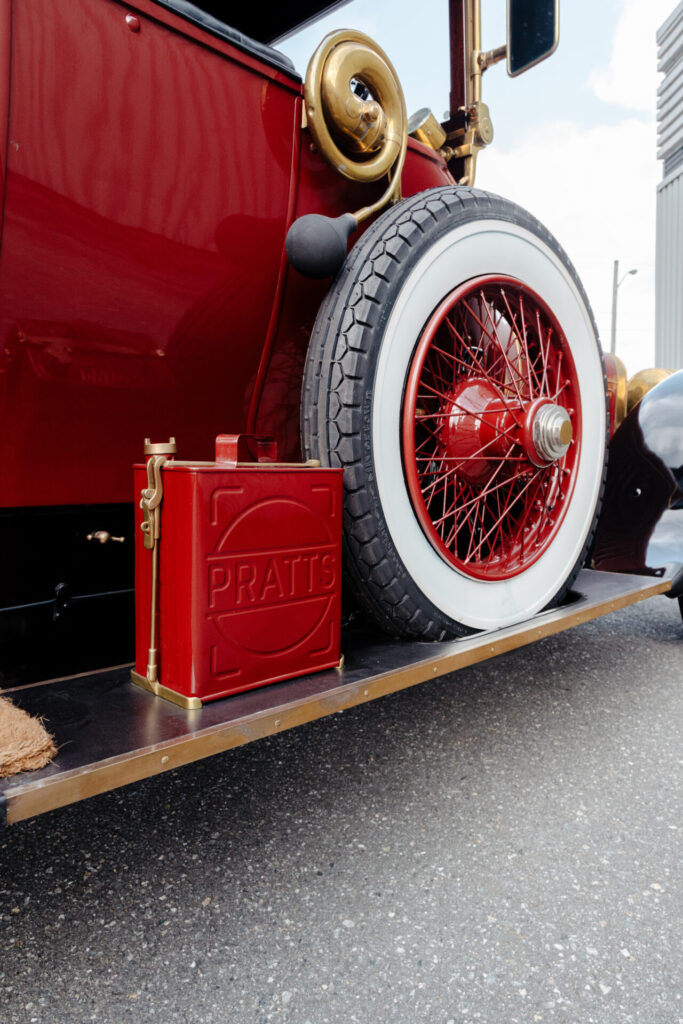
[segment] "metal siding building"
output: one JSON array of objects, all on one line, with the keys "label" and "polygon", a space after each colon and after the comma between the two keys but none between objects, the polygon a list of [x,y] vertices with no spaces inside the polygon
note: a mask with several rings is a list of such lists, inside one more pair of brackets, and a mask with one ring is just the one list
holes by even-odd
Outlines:
[{"label": "metal siding building", "polygon": [[657,191],[656,302],[656,366],[674,369],[683,366],[683,0],[657,31],[658,69],[665,74],[658,91],[658,156],[663,162],[663,179]]}]

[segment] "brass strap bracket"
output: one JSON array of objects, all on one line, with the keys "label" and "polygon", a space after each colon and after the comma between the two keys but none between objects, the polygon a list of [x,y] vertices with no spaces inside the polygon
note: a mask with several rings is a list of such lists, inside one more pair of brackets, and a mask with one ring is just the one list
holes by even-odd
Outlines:
[{"label": "brass strap bracket", "polygon": [[142,676],[135,671],[131,672],[133,682],[156,695],[172,701],[185,709],[198,709],[202,707],[201,699],[179,693],[163,685],[159,679],[157,635],[158,631],[157,621],[161,524],[161,507],[163,499],[163,467],[169,460],[173,460],[177,450],[175,440],[171,438],[168,443],[152,444],[148,438],[145,443],[147,485],[141,492],[140,506],[143,514],[143,520],[140,526],[144,539],[144,547],[151,552],[150,621],[146,675]]},{"label": "brass strap bracket", "polygon": [[146,463],[147,487],[142,489],[140,504],[143,515],[143,520],[140,527],[144,536],[144,547],[152,553],[150,600],[150,635],[147,664],[146,679],[150,689],[156,693],[159,685],[158,672],[157,620],[159,564],[159,544],[161,533],[161,506],[163,495],[162,468],[175,452],[175,443],[172,438],[168,446],[158,445],[153,446],[147,442],[145,448],[149,457]]}]

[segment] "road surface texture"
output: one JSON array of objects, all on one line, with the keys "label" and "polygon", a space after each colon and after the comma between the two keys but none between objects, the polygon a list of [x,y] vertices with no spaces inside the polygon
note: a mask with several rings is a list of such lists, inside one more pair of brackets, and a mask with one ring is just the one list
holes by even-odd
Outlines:
[{"label": "road surface texture", "polygon": [[552,1024],[678,1024],[682,1020],[680,854],[683,631],[677,602],[659,597],[490,662],[183,769],[12,827],[0,834],[0,1021],[4,1024],[129,1024],[265,1024],[270,1021],[303,1024]]}]

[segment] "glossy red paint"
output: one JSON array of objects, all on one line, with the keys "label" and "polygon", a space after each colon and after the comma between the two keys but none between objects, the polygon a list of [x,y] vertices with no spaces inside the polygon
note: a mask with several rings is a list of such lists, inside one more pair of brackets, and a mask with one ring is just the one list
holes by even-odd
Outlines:
[{"label": "glossy red paint", "polygon": [[[528,286],[511,278],[483,277],[466,283],[447,296],[430,318],[419,341],[408,375],[404,405],[402,436],[405,474],[416,516],[434,549],[462,573],[479,579],[506,579],[525,571],[548,547],[564,518],[574,485],[581,434],[579,386],[575,366],[562,329],[551,310]],[[574,436],[567,452],[553,461],[544,458],[534,446],[533,425],[544,406],[561,406],[569,414]]]},{"label": "glossy red paint", "polygon": [[[337,665],[340,659],[342,470],[260,463],[251,465],[216,462],[213,466],[180,465],[171,461],[162,470],[164,493],[161,509],[160,574],[158,628],[159,682],[188,697],[209,700],[273,682]],[[143,547],[142,512],[136,513],[136,671],[146,674],[150,630],[151,552]],[[148,485],[145,467],[135,468],[135,495]],[[226,450],[225,443],[217,445],[217,460]]]},{"label": "glossy red paint", "polygon": [[4,189],[8,136],[7,132],[9,112],[9,78],[11,31],[11,0],[0,0],[0,245],[2,237],[2,228],[4,205]]},{"label": "glossy red paint", "polygon": [[445,162],[439,154],[430,148],[414,140],[409,138],[407,155],[402,178],[402,193],[405,198],[430,188],[453,185],[454,181]]},{"label": "glossy red paint", "polygon": [[[0,49],[0,108],[10,86],[4,232],[0,257],[0,416],[4,441],[0,472],[0,503],[3,507],[118,502],[129,497],[129,469],[145,436],[178,435],[181,453],[210,459],[215,434],[255,426],[277,434],[284,457],[297,457],[300,381],[310,328],[327,285],[302,280],[283,263],[283,240],[292,217],[315,211],[333,214],[365,206],[379,189],[345,182],[313,151],[300,127],[300,81],[146,0],[124,5],[100,0],[24,0],[13,6],[11,63]],[[404,194],[451,180],[438,156],[411,145],[404,175]],[[9,16],[8,0],[0,0],[0,18]]]},{"label": "glossy red paint", "polygon": [[272,305],[285,226],[297,84],[266,67],[256,74],[240,55],[197,47],[156,17],[141,19],[141,32],[130,33],[124,7],[95,0],[74,0],[68,5],[36,0],[14,6],[11,103],[4,235],[0,271],[0,336],[5,357],[0,413],[5,439],[1,491],[6,505],[55,504],[121,500],[129,489],[129,467],[144,435],[178,432],[188,449],[209,458],[216,428],[240,429]]}]

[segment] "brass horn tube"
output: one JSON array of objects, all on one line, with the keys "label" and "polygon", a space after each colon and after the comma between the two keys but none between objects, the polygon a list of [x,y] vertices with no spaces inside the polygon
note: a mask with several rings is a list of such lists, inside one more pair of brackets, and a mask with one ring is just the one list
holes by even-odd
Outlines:
[{"label": "brass horn tube", "polygon": [[[400,162],[402,168],[407,144],[407,117],[404,97],[397,74],[386,54],[365,34],[349,30],[344,30],[328,35],[316,50],[307,69],[305,85],[305,105],[307,125],[319,150],[338,172],[351,180],[366,182],[379,180]],[[372,93],[371,99],[364,99],[353,92],[350,85],[354,78],[364,83]],[[396,173],[382,200],[383,204],[396,193]]]},{"label": "brass horn tube", "polygon": [[356,211],[353,215],[358,225],[383,208],[387,202],[401,198],[400,188],[401,176],[405,160],[407,148],[407,140],[403,145],[396,164],[388,187],[382,197],[373,204]]}]

